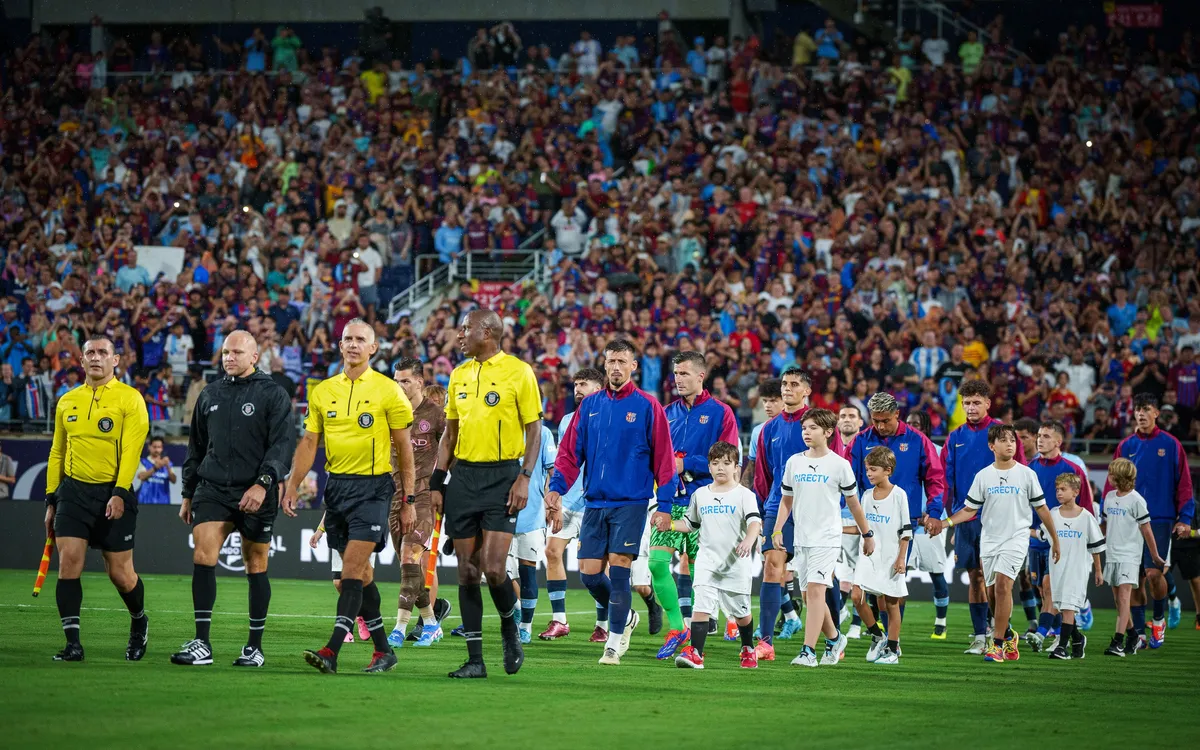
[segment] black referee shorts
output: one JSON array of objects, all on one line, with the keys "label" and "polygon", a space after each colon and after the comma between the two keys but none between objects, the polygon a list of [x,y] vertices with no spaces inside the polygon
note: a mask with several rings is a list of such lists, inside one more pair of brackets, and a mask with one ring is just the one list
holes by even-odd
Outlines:
[{"label": "black referee shorts", "polygon": [[388,535],[388,515],[395,488],[390,473],[376,476],[330,474],[324,493],[324,502],[326,507],[325,524],[328,546],[343,554],[349,541],[367,541],[375,543],[375,552],[382,551],[386,546]]},{"label": "black referee shorts", "polygon": [[64,476],[56,494],[58,499],[54,525],[55,535],[59,537],[80,538],[87,539],[89,547],[106,552],[122,552],[134,549],[137,513],[138,507],[136,501],[125,501],[123,514],[120,519],[113,520],[106,518],[106,507],[113,494],[114,484],[95,484],[83,482]]},{"label": "black referee shorts", "polygon": [[1200,577],[1200,544],[1192,540],[1175,540],[1171,548],[1172,564],[1179,577],[1189,581]]},{"label": "black referee shorts", "polygon": [[268,543],[272,540],[271,530],[279,513],[278,484],[268,490],[259,511],[247,514],[238,507],[244,494],[248,488],[222,487],[202,480],[192,498],[193,527],[208,522],[232,523],[244,541],[255,543]]},{"label": "black referee shorts", "polygon": [[465,462],[460,460],[454,464],[452,474],[445,491],[444,509],[445,529],[448,536],[453,539],[475,538],[481,531],[515,533],[517,515],[507,513],[508,495],[520,471],[520,464],[518,460],[484,463]]}]

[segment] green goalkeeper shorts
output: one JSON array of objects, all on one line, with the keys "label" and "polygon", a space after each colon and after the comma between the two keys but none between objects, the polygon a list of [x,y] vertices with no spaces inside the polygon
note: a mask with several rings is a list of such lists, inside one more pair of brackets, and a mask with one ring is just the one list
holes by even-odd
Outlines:
[{"label": "green goalkeeper shorts", "polygon": [[[686,555],[690,561],[695,561],[698,552],[699,530],[688,533],[676,531],[659,531],[655,529],[651,533],[650,548],[660,547],[672,549],[682,555]],[[687,506],[674,505],[672,509],[671,516],[673,520],[681,520],[687,510]]]}]

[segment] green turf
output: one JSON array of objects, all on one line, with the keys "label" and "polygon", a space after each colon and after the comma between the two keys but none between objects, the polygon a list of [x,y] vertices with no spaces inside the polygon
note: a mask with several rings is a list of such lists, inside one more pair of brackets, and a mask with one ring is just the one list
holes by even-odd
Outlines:
[{"label": "green turf", "polygon": [[[968,622],[965,604],[951,607],[949,641],[929,641],[932,605],[909,605],[902,664],[880,667],[863,662],[868,640],[852,641],[845,660],[838,667],[803,670],[788,665],[802,643],[778,641],[780,659],[753,672],[737,668],[736,644],[710,638],[703,672],[683,671],[653,658],[658,642],[640,627],[620,668],[598,666],[599,646],[585,642],[595,618],[586,592],[569,591],[568,608],[575,631],[562,642],[529,644],[523,670],[513,678],[502,673],[495,614],[485,619],[485,654],[492,671],[488,681],[455,682],[444,676],[465,658],[465,643],[448,635],[458,616],[449,617],[446,640],[431,649],[401,648],[397,671],[379,676],[356,673],[369,660],[370,646],[360,643],[343,648],[339,676],[322,676],[303,663],[300,650],[325,644],[336,599],[329,583],[277,580],[264,644],[268,662],[262,670],[238,670],[228,665],[245,641],[246,585],[239,579],[221,578],[212,632],[217,664],[198,668],[172,666],[167,655],[192,635],[190,584],[183,576],[146,576],[147,608],[151,618],[151,647],[145,661],[133,665],[122,660],[128,620],[119,597],[102,575],[86,575],[82,630],[88,660],[82,664],[53,663],[49,657],[62,643],[50,576],[41,599],[30,599],[31,571],[0,571],[0,746],[7,747],[336,747],[393,746],[478,747],[492,741],[529,748],[709,747],[816,746],[1016,747],[1020,744],[1115,747],[1144,741],[1151,726],[1158,744],[1182,743],[1193,727],[1200,633],[1189,628],[1171,631],[1165,648],[1121,660],[1103,656],[1114,613],[1098,611],[1087,660],[1061,663],[1024,651],[1020,662],[991,665],[963,653]],[[384,584],[385,620],[391,626],[396,585]],[[534,632],[543,629],[550,609],[543,592]]]}]

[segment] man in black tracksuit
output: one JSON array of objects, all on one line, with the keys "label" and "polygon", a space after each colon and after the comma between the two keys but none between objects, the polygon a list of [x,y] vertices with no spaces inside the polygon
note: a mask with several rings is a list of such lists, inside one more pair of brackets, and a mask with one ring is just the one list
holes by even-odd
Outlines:
[{"label": "man in black tracksuit", "polygon": [[283,388],[256,367],[260,355],[254,338],[245,331],[235,331],[226,338],[221,351],[225,376],[209,384],[200,395],[192,416],[188,455],[183,468],[181,520],[193,526],[194,564],[192,587],[196,632],[195,638],[170,657],[173,664],[204,665],[213,663],[209,636],[216,591],[215,565],[226,538],[234,529],[239,533],[249,588],[249,641],[233,666],[260,667],[265,662],[261,643],[270,597],[270,586],[266,571],[272,537],[270,532],[279,508],[279,487],[285,478],[297,439],[290,399]]}]

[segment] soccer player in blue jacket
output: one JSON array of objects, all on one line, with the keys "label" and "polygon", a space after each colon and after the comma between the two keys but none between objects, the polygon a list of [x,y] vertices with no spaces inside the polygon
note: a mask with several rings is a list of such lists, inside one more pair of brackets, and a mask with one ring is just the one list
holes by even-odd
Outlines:
[{"label": "soccer player in blue jacket", "polygon": [[[614,339],[605,346],[605,369],[609,387],[582,400],[560,446],[550,489],[545,499],[548,523],[561,522],[561,498],[583,470],[586,504],[580,534],[579,562],[581,578],[597,602],[609,605],[609,634],[600,663],[618,666],[640,617],[631,608],[631,564],[636,557],[646,525],[646,502],[653,497],[658,501],[657,517],[669,518],[677,488],[673,450],[665,412],[655,397],[635,387],[631,378],[637,366],[637,352],[627,340]],[[603,574],[606,560],[610,574]]]},{"label": "soccer player in blue jacket", "polygon": [[[1171,537],[1187,538],[1191,532],[1195,507],[1193,487],[1186,455],[1180,442],[1173,436],[1157,427],[1159,404],[1153,394],[1141,393],[1134,398],[1135,432],[1118,444],[1113,458],[1128,458],[1137,468],[1136,489],[1146,501],[1150,514],[1150,527],[1161,555],[1169,561]],[[1145,633],[1145,599],[1148,586],[1153,602],[1153,616],[1149,644],[1154,649],[1161,647],[1165,639],[1168,587],[1161,567],[1152,559],[1147,546],[1143,560],[1144,578],[1132,593],[1131,608],[1134,629],[1140,634]],[[1106,482],[1103,497],[1112,489],[1111,482]]]},{"label": "soccer player in blue jacket", "polygon": [[[708,462],[708,450],[719,441],[740,447],[737,419],[729,406],[711,396],[703,386],[708,367],[703,355],[693,350],[678,353],[673,360],[676,389],[681,397],[665,409],[675,456],[675,468],[680,479],[671,520],[682,520],[695,490],[712,483]],[[698,553],[699,532],[662,531],[655,529],[651,534],[649,567],[655,591],[668,620],[669,630],[657,655],[658,659],[670,659],[690,636],[683,619],[691,617],[692,585],[689,564]],[[672,580],[671,569],[672,555],[677,552],[681,557],[679,581]]]},{"label": "soccer player in blue jacket", "polygon": [[[789,458],[808,449],[802,433],[802,419],[809,409],[807,402],[812,390],[810,377],[799,366],[791,365],[784,369],[780,377],[783,411],[763,425],[755,449],[755,474],[753,488],[763,509],[764,529],[773,531],[781,500],[783,472]],[[773,661],[775,657],[773,645],[773,627],[781,607],[785,566],[794,556],[794,519],[789,515],[780,537],[764,537],[762,548],[764,558],[763,581],[760,591],[760,621],[761,639],[756,647],[757,658],[761,661]],[[840,434],[835,429],[829,444],[829,449],[842,456],[844,449]]]},{"label": "soccer player in blue jacket", "polygon": [[[926,435],[900,421],[899,405],[895,397],[887,392],[878,392],[869,399],[867,405],[871,424],[854,438],[847,447],[845,454],[850,463],[860,487],[872,487],[866,472],[866,457],[874,447],[882,445],[890,449],[896,458],[896,465],[891,477],[891,482],[905,491],[909,503],[910,523],[914,526],[922,524],[932,537],[940,533],[945,487],[945,476],[936,448]],[[941,594],[936,580],[943,577],[930,573],[934,581],[935,601],[948,601],[948,592]],[[902,598],[900,604],[902,617],[906,598]]]},{"label": "soccer player in blue jacket", "polygon": [[[557,528],[550,526],[546,547],[546,572],[547,588],[552,610],[552,619],[545,630],[537,636],[542,640],[555,640],[570,634],[566,611],[567,575],[564,561],[567,545],[579,536],[585,504],[583,493],[583,480],[581,474],[562,498],[561,526]],[[577,371],[574,376],[574,398],[577,410],[581,400],[605,388],[606,376],[599,369],[588,367]],[[597,604],[597,614],[596,627],[590,640],[594,642],[604,642],[607,638],[608,607]],[[575,415],[573,411],[563,417],[559,424],[558,439],[560,444]]]},{"label": "soccer player in blue jacket", "polygon": [[[990,426],[1001,423],[987,414],[991,404],[991,388],[984,380],[966,380],[960,388],[960,395],[967,421],[949,434],[940,454],[944,468],[946,491],[951,513],[962,510],[977,473],[995,462],[995,456],[987,444]],[[987,649],[987,630],[989,619],[989,595],[984,579],[980,549],[981,522],[977,517],[956,525],[954,533],[954,548],[957,568],[967,570],[969,577],[968,599],[973,631],[972,643],[964,653],[981,656]],[[1015,458],[1018,463],[1026,464],[1027,460],[1022,441],[1018,439]]]}]

